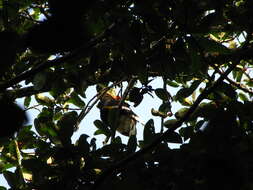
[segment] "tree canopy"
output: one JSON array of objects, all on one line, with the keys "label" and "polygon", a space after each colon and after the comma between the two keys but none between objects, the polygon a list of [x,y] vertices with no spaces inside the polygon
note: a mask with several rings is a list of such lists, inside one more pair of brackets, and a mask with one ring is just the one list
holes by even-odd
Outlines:
[{"label": "tree canopy", "polygon": [[[11,189],[75,189],[79,190],[88,189],[135,189],[155,190],[159,189],[178,190],[207,190],[211,189],[248,190],[253,189],[253,133],[252,73],[253,49],[253,4],[251,0],[155,0],[123,0],[119,1],[107,0],[84,1],[50,0],[0,0],[0,100],[1,110],[0,155],[0,172],[5,178]],[[115,135],[115,129],[108,127],[99,117],[93,122],[97,130],[94,135],[103,135],[112,138],[104,146],[98,147],[94,138],[82,133],[76,142],[71,141],[71,136],[79,130],[81,121],[85,122],[86,115],[93,109],[102,94],[116,88],[121,89],[122,98],[120,103],[128,102],[137,108],[149,94],[163,101],[158,110],[149,108],[153,116],[161,118],[161,126],[155,126],[152,117],[145,125],[142,139],[131,136],[126,144],[122,142],[120,137]],[[39,113],[32,121],[33,125],[26,125],[27,110],[37,108],[31,103],[32,97],[41,108]],[[91,100],[86,99],[86,90],[95,85],[98,91]],[[159,77],[163,79],[163,88],[150,85],[151,81]],[[171,107],[176,102],[182,106],[174,113],[171,112]],[[180,149],[171,149],[169,143],[181,143]],[[24,109],[17,104],[19,98],[24,98]],[[178,92],[174,95],[170,94],[171,87]],[[115,111],[111,119],[118,115]],[[122,83],[127,84],[122,89]],[[8,189],[0,186],[1,190]]]}]

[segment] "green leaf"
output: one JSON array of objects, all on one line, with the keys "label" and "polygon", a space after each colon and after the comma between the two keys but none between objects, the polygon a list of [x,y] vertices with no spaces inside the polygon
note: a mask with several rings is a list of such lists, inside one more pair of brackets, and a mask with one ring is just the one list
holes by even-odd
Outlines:
[{"label": "green leaf", "polygon": [[64,140],[64,139],[66,140],[70,140],[70,138],[73,134],[74,130],[74,125],[76,124],[77,116],[77,112],[73,111],[72,112],[68,112],[63,115],[57,123],[57,124],[59,128],[59,134],[61,139]]},{"label": "green leaf", "polygon": [[174,127],[174,126],[177,122],[179,120],[175,119],[171,119],[166,121],[165,120],[164,125],[167,129],[168,128]]},{"label": "green leaf", "polygon": [[195,80],[191,85],[189,88],[183,88],[178,91],[174,98],[176,99],[174,100],[180,100],[185,98],[191,95],[192,95],[192,94],[198,87],[201,83],[201,81],[199,80]]},{"label": "green leaf", "polygon": [[93,122],[94,124],[98,129],[99,130],[95,131],[94,135],[98,135],[103,134],[106,136],[111,136],[111,132],[107,126],[101,121],[100,120],[96,120]]},{"label": "green leaf", "polygon": [[170,102],[166,102],[162,104],[159,106],[159,107],[158,111],[162,112],[167,114],[167,113],[171,111],[171,103]]},{"label": "green leaf", "polygon": [[175,115],[176,118],[179,119],[183,118],[189,109],[190,108],[182,108],[176,112]]},{"label": "green leaf", "polygon": [[241,82],[241,80],[243,76],[243,72],[241,70],[237,72],[236,81],[237,82]]},{"label": "green leaf", "polygon": [[190,106],[194,103],[188,98],[182,98],[181,100],[180,98],[180,103],[184,106]]},{"label": "green leaf", "polygon": [[155,91],[155,94],[162,100],[166,101],[170,99],[170,95],[165,89],[161,88],[157,88]]},{"label": "green leaf", "polygon": [[43,95],[44,94],[36,94],[35,97],[36,101],[41,104],[49,107],[54,105],[54,102],[56,102],[52,99],[48,97]]},{"label": "green leaf", "polygon": [[6,190],[8,189],[2,186],[0,186],[0,190]]},{"label": "green leaf", "polygon": [[55,113],[53,117],[53,120],[55,121],[59,120],[62,116],[64,114],[60,111],[59,111]]},{"label": "green leaf", "polygon": [[[1,160],[0,163],[0,173],[2,173],[7,170],[16,166],[17,165],[12,164],[7,161],[5,161]],[[3,157],[2,158],[3,160]]]},{"label": "green leaf", "polygon": [[249,100],[246,94],[240,92],[238,95],[241,100],[245,102],[245,101],[249,101]]},{"label": "green leaf", "polygon": [[40,118],[35,118],[34,123],[34,124],[36,131],[40,134],[38,135],[49,137],[56,137],[58,136],[55,129],[55,124],[51,121],[44,121]]},{"label": "green leaf", "polygon": [[192,116],[193,118],[202,117],[206,118],[210,118],[216,114],[217,106],[216,104],[212,102],[208,103],[202,102],[204,103],[201,103],[197,109],[195,111]]},{"label": "green leaf", "polygon": [[104,130],[100,129],[98,129],[92,134],[95,135],[101,135],[110,136],[108,132],[107,134]]},{"label": "green leaf", "polygon": [[47,83],[47,73],[45,72],[40,72],[36,74],[33,79],[34,89],[37,90],[41,90]]},{"label": "green leaf", "polygon": [[27,96],[29,97],[25,97],[24,101],[24,105],[26,108],[29,107],[31,100],[31,96]]},{"label": "green leaf", "polygon": [[178,83],[170,80],[166,80],[168,81],[166,82],[169,86],[174,87],[176,88],[180,86]]},{"label": "green leaf", "polygon": [[156,110],[152,108],[151,110],[151,114],[154,116],[158,116],[164,118],[166,118],[168,116],[167,113],[164,113]]},{"label": "green leaf", "polygon": [[253,87],[253,81],[251,80],[246,79],[245,82],[246,80],[246,85],[250,87]]},{"label": "green leaf", "polygon": [[70,99],[66,102],[71,103],[76,106],[80,108],[83,108],[85,105],[84,101],[82,100],[76,92],[72,92],[70,95]]}]

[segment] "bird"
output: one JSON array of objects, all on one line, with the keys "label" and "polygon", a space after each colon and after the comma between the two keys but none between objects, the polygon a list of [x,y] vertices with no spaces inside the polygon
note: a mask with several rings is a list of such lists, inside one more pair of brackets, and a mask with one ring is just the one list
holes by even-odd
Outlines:
[{"label": "bird", "polygon": [[128,103],[124,102],[121,105],[121,97],[113,94],[109,92],[107,92],[101,97],[97,107],[100,109],[100,117],[103,122],[112,129],[115,127],[118,132],[123,135],[126,136],[136,135],[137,131],[136,130],[136,126],[137,122],[138,122],[142,123],[137,115],[133,112]]}]

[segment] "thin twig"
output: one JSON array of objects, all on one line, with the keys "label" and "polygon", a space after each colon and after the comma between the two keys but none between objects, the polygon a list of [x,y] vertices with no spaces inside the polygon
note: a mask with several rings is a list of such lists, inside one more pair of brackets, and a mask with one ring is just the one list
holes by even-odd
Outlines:
[{"label": "thin twig", "polygon": [[92,188],[92,190],[96,190],[105,180],[106,178],[116,170],[118,171],[124,169],[131,162],[135,160],[140,156],[150,151],[159,144],[183,124],[197,108],[201,101],[205,99],[215,88],[220,85],[220,84],[225,78],[235,67],[237,63],[233,63],[227,70],[224,74],[220,76],[218,80],[210,87],[206,87],[203,91],[198,97],[194,103],[189,109],[184,116],[180,119],[170,128],[164,133],[156,139],[150,144],[142,149],[130,155],[129,156],[113,165],[102,173],[98,179],[95,182]]},{"label": "thin twig", "polygon": [[32,106],[25,109],[24,111],[27,111],[31,109],[35,109],[40,112],[40,110],[36,107],[42,106],[39,104]]},{"label": "thin twig", "polygon": [[[243,91],[252,95],[253,95],[253,91],[251,91],[248,89],[241,86],[241,84],[239,84],[232,80],[227,76],[226,75],[225,80],[226,80],[231,84],[236,87]],[[224,72],[220,71],[218,67],[214,65],[212,66],[215,70],[215,71],[221,75],[223,75]]]},{"label": "thin twig", "polygon": [[[77,130],[79,125],[84,118],[96,104],[100,99],[101,97],[105,95],[105,93],[113,87],[121,83],[123,83],[121,82],[125,80],[123,78],[121,81],[114,83],[107,87],[103,89],[90,99],[86,106],[83,108],[78,117],[76,122],[75,129]],[[92,102],[93,101],[94,101],[93,104]],[[91,103],[92,103],[92,105],[90,105]]]},{"label": "thin twig", "polygon": [[56,104],[57,109],[64,110],[68,110],[79,111],[83,109],[81,108],[65,108],[61,106],[57,105]]}]

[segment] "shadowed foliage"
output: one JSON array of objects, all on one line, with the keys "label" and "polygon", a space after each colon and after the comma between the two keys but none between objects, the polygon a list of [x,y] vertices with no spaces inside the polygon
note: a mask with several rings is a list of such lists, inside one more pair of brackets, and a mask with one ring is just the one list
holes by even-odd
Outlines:
[{"label": "shadowed foliage", "polygon": [[[63,1],[51,0],[1,0],[0,5],[0,101],[2,122],[0,136],[0,172],[5,178],[9,187],[0,186],[1,190],[9,189],[34,190],[53,189],[82,190],[86,189],[179,190],[211,190],[215,189],[228,190],[251,190],[253,186],[253,111],[252,94],[253,78],[252,74],[253,48],[253,4],[251,0],[144,0],[89,0]],[[136,107],[141,105],[148,94],[162,101],[157,110],[147,107],[146,109],[161,120],[161,126],[155,126],[153,118],[148,118],[141,139],[130,136],[127,143],[122,143],[121,138],[116,132],[117,126],[116,118],[123,113],[122,106],[129,107],[128,103]],[[108,118],[108,122],[98,117],[93,126],[85,123],[86,116],[107,92],[114,93],[115,88],[119,89],[118,108],[103,116]],[[71,136],[79,130],[81,120],[88,127],[97,127],[94,138],[82,133],[76,142],[72,142]],[[86,90],[94,84],[97,88],[97,93],[90,101],[86,96]],[[95,138],[96,135],[105,135],[107,143],[99,147]],[[38,109],[38,114],[27,123],[27,110]],[[153,86],[151,82],[158,78],[163,80],[163,87]],[[172,149],[170,143],[177,143],[181,145],[179,149]],[[17,104],[21,97],[24,101],[22,106]],[[175,103],[181,104],[175,108]],[[176,109],[172,114],[171,108]],[[126,108],[128,114],[132,112]]]}]

